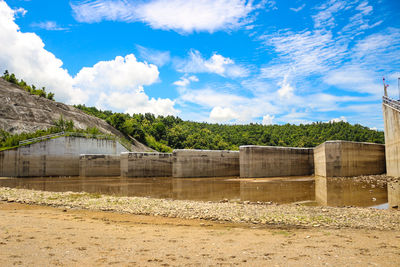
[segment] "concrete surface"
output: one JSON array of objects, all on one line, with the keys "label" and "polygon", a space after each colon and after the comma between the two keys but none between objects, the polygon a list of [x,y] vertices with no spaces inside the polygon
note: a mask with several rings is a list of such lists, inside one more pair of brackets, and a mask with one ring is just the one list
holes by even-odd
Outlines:
[{"label": "concrete surface", "polygon": [[386,162],[387,176],[400,177],[400,112],[395,109],[383,104],[383,108],[385,135]]},{"label": "concrete surface", "polygon": [[388,199],[389,207],[393,208],[397,208],[400,209],[400,180],[394,180],[396,181],[389,182],[388,185],[387,189],[388,191]]},{"label": "concrete surface", "polygon": [[173,150],[173,177],[216,177],[235,176],[239,176],[239,151],[217,150],[201,150],[183,149]]},{"label": "concrete surface", "polygon": [[120,176],[121,171],[120,168],[120,155],[93,154],[82,154],[79,158],[79,176],[84,177],[99,177]]},{"label": "concrete surface", "polygon": [[315,176],[331,177],[347,177],[363,175],[382,174],[386,172],[385,161],[385,146],[380,144],[343,141],[328,141],[314,148],[314,156]]},{"label": "concrete surface", "polygon": [[172,153],[160,153],[132,152],[121,153],[121,176],[124,177],[172,177]]},{"label": "concrete surface", "polygon": [[15,149],[0,151],[0,176],[17,177],[52,176],[79,176],[79,158],[80,154],[118,154],[127,150],[117,142],[112,140],[93,139],[76,137],[61,137],[52,139],[29,145],[23,146]]},{"label": "concrete surface", "polygon": [[288,176],[293,176],[310,175],[314,173],[313,162],[313,148],[297,148],[285,147],[263,146],[255,146],[240,146],[240,177],[248,178],[265,177]]}]

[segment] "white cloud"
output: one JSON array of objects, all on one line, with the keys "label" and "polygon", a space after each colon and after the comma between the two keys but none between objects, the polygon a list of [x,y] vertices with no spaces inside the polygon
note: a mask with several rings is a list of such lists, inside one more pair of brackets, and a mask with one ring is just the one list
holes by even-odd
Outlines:
[{"label": "white cloud", "polygon": [[6,69],[16,74],[18,78],[23,78],[26,82],[34,84],[41,87],[45,86],[47,90],[55,93],[58,100],[65,101],[70,103],[76,101],[85,102],[86,98],[80,90],[72,87],[73,79],[63,67],[62,69],[63,62],[45,49],[45,46],[40,37],[33,33],[25,33],[21,32],[18,26],[14,21],[15,13],[4,1],[0,1],[0,68],[1,73]]},{"label": "white cloud", "polygon": [[14,13],[15,17],[24,17],[28,11],[21,7],[20,8],[14,9]]},{"label": "white cloud", "polygon": [[175,102],[169,99],[151,98],[144,92],[143,86],[153,84],[159,80],[159,72],[156,66],[143,62],[139,62],[132,53],[124,57],[118,56],[113,60],[107,61],[101,61],[97,63],[92,67],[86,67],[81,69],[74,79],[74,85],[82,89],[89,94],[93,96],[101,94],[96,103],[97,107],[104,109],[110,108],[119,110],[130,113],[141,113],[150,112],[159,115],[175,115],[179,112],[174,109]]},{"label": "white cloud", "polygon": [[86,22],[90,23],[97,22],[104,20],[133,22],[141,21],[156,29],[173,30],[182,33],[188,33],[206,31],[210,33],[221,30],[233,30],[246,25],[252,22],[252,15],[254,11],[263,8],[273,8],[274,1],[266,0],[255,3],[255,1],[235,0],[199,0],[195,1],[181,0],[161,0],[139,1],[138,2],[118,0],[95,0],[91,1],[83,1],[71,3],[75,19],[80,22]]},{"label": "white cloud", "polygon": [[181,87],[185,87],[189,85],[192,82],[198,82],[199,80],[196,76],[192,75],[193,76],[186,77],[184,76],[179,79],[179,80],[174,82],[173,84]]},{"label": "white cloud", "polygon": [[148,97],[143,90],[139,90],[135,92],[128,92],[124,93],[120,92],[112,92],[111,94],[101,93],[96,105],[99,108],[106,109],[111,107],[115,109],[124,110],[124,112],[131,114],[138,113],[145,113],[149,112],[158,115],[176,115],[180,112],[174,108],[175,102],[169,99],[163,99],[159,98],[157,99]]},{"label": "white cloud", "polygon": [[347,120],[345,116],[340,116],[340,118],[335,118],[330,120],[329,122],[333,123],[342,122],[347,122]]},{"label": "white cloud", "polygon": [[245,68],[237,64],[231,59],[215,53],[208,59],[203,58],[200,52],[196,50],[189,51],[189,58],[185,60],[177,61],[177,70],[181,72],[190,73],[214,73],[224,77],[230,77],[234,78],[239,77],[245,77],[249,75],[249,71]]},{"label": "white cloud", "polygon": [[43,29],[51,31],[59,31],[68,30],[68,28],[62,27],[58,25],[55,21],[47,21],[43,22],[35,22],[31,24],[31,27]]},{"label": "white cloud", "polygon": [[0,1],[0,71],[7,69],[30,84],[34,84],[40,87],[45,86],[47,90],[53,92],[57,101],[78,104],[97,103],[105,108],[114,107],[127,112],[152,112],[156,114],[176,114],[180,112],[174,109],[175,102],[169,99],[151,98],[144,91],[143,86],[153,84],[159,80],[159,72],[157,66],[143,62],[139,62],[133,54],[123,57],[117,56],[114,60],[97,62],[94,66],[82,68],[74,78],[70,76],[67,70],[62,68],[63,62],[45,49],[44,44],[39,36],[33,33],[24,33],[20,31],[18,26],[14,21],[15,13],[4,1]]},{"label": "white cloud", "polygon": [[171,59],[170,52],[168,51],[161,51],[154,49],[148,48],[138,45],[136,45],[137,48],[140,56],[147,61],[156,65],[159,67],[161,67],[168,63]]},{"label": "white cloud", "polygon": [[378,96],[382,95],[382,89],[380,85],[380,77],[376,75],[373,71],[361,68],[358,66],[353,66],[344,66],[340,68],[331,71],[324,77],[324,81],[326,84],[333,85],[346,90],[361,93],[367,93]]},{"label": "white cloud", "polygon": [[298,12],[302,10],[302,8],[303,10],[306,5],[305,3],[300,6],[296,8],[291,8],[289,9],[295,12]]},{"label": "white cloud", "polygon": [[78,87],[85,88],[86,90],[95,91],[101,88],[104,90],[136,90],[144,85],[149,85],[155,83],[158,79],[159,73],[158,68],[154,65],[142,62],[138,62],[136,58],[132,53],[124,57],[118,56],[113,60],[107,61],[101,61],[97,63],[92,67],[85,67],[81,69],[74,79],[74,85]]},{"label": "white cloud", "polygon": [[293,96],[294,89],[287,80],[288,77],[286,75],[283,80],[277,84],[281,86],[281,88],[277,91],[278,93],[278,95],[282,98],[292,98]]},{"label": "white cloud", "polygon": [[272,125],[273,123],[273,119],[274,121],[275,116],[272,116],[268,114],[264,116],[263,115],[262,124],[265,125]]},{"label": "white cloud", "polygon": [[212,122],[222,123],[225,122],[225,123],[231,121],[240,117],[237,113],[230,108],[225,108],[218,106],[212,109],[209,117]]}]

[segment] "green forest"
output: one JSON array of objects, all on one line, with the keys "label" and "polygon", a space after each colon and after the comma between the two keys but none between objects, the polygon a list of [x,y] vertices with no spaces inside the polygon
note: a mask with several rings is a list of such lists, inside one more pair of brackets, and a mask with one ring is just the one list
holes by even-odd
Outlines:
[{"label": "green forest", "polygon": [[149,113],[132,115],[120,113],[114,113],[111,111],[101,111],[94,107],[87,107],[84,105],[76,105],[75,107],[89,114],[103,119],[127,136],[130,136],[158,151],[169,152],[173,149],[221,149],[238,150],[240,145],[260,145],[275,146],[298,147],[314,147],[328,140],[341,140],[378,143],[384,144],[384,133],[381,131],[376,131],[358,124],[352,125],[346,122],[340,122],[326,123],[318,122],[310,124],[300,125],[287,124],[283,125],[264,125],[251,123],[247,125],[234,125],[205,123],[186,121],[174,116],[155,116]]}]

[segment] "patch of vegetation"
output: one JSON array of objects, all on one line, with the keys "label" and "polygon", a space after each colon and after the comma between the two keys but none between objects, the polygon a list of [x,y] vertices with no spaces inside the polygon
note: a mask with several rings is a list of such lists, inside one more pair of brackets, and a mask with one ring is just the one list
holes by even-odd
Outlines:
[{"label": "patch of vegetation", "polygon": [[131,136],[143,143],[156,150],[164,152],[168,152],[173,149],[221,149],[238,150],[240,145],[259,145],[274,146],[297,147],[314,147],[328,140],[340,140],[377,143],[384,144],[384,132],[372,130],[359,124],[352,125],[346,122],[328,122],[330,123],[317,122],[310,124],[305,124],[295,125],[291,124],[279,125],[264,125],[251,123],[247,125],[234,125],[203,123],[188,121],[183,121],[181,118],[173,116],[155,116],[151,113],[130,115],[121,113],[114,113],[111,111],[101,111],[94,107],[87,107],[84,105],[76,105],[75,107],[89,114],[105,120],[111,125],[127,136]]},{"label": "patch of vegetation", "polygon": [[17,79],[14,73],[9,74],[8,70],[5,70],[4,74],[0,77],[9,82],[17,85],[26,91],[33,95],[37,95],[54,101],[54,93],[48,92],[47,94],[45,86],[40,89],[38,89],[33,85],[28,85],[22,78],[21,80]]},{"label": "patch of vegetation", "polygon": [[[12,148],[19,147],[19,142],[25,140],[44,136],[57,133],[64,132],[88,134],[88,137],[93,137],[94,135],[103,134],[95,127],[85,129],[87,130],[75,129],[74,124],[72,120],[66,120],[61,116],[58,120],[54,121],[54,126],[44,130],[37,130],[36,132],[26,133],[25,132],[18,134],[12,134],[1,129],[0,130],[0,151]],[[109,138],[114,138],[110,134]]]}]

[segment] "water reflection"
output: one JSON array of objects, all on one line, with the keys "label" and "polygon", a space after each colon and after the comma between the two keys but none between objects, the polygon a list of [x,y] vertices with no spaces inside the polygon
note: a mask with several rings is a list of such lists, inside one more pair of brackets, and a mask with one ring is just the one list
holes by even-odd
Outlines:
[{"label": "water reflection", "polygon": [[381,205],[387,202],[387,190],[386,186],[379,186],[377,183],[373,182],[368,183],[364,181],[359,181],[349,178],[335,178],[315,177],[315,198],[318,204],[322,206],[348,206],[369,207]]},{"label": "water reflection", "polygon": [[68,191],[96,193],[123,196],[133,196],[188,200],[217,201],[226,199],[256,202],[257,201],[265,202],[286,203],[314,201],[319,205],[326,206],[359,206],[363,207],[378,206],[382,208],[387,206],[381,204],[387,203],[387,189],[381,187],[376,184],[357,181],[350,179],[327,178],[319,177],[290,177],[243,179],[236,177],[210,178],[137,178],[103,177],[75,177],[53,178],[0,178],[0,186],[62,192]]}]

